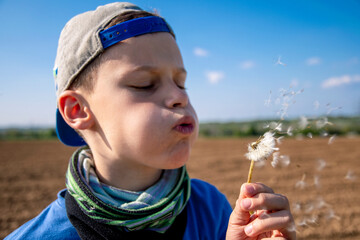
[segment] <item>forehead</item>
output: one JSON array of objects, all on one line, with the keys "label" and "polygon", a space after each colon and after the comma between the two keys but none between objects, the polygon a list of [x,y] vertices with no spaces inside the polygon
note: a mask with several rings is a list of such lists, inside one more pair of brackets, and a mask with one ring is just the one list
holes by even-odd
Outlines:
[{"label": "forehead", "polygon": [[155,33],[147,34],[127,39],[107,49],[102,56],[102,63],[103,67],[110,66],[117,66],[118,70],[125,69],[125,67],[133,67],[137,68],[143,66],[150,66],[156,68],[183,68],[183,63],[180,51],[172,34],[161,32],[159,33]]}]

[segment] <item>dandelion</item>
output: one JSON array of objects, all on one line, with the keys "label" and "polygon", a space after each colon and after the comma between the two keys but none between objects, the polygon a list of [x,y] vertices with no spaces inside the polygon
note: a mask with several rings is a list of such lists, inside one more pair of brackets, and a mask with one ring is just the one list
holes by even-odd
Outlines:
[{"label": "dandelion", "polygon": [[266,160],[275,150],[279,150],[279,149],[275,147],[276,141],[274,135],[276,133],[268,131],[255,142],[252,143],[248,145],[248,151],[245,155],[250,161],[251,159],[251,163],[248,176],[248,183],[251,182],[252,172],[253,172],[254,162]]}]

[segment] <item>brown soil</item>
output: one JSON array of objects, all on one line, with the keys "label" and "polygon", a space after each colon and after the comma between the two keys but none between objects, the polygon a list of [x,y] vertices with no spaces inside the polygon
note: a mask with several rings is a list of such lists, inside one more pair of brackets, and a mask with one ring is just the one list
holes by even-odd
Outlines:
[{"label": "brown soil", "polygon": [[[360,195],[357,189],[360,178],[360,167],[358,161],[360,161],[360,138],[336,138],[332,144],[328,145],[328,139],[322,138],[300,140],[286,138],[280,146],[280,153],[290,157],[292,163],[287,167],[272,168],[269,161],[264,167],[254,169],[253,181],[262,182],[271,187],[277,192],[288,196],[296,222],[299,239],[360,239]],[[65,187],[64,180],[68,160],[75,149],[64,146],[57,141],[29,141],[25,142],[0,142],[0,162],[1,166],[0,183],[0,238],[4,237],[19,226],[35,216],[52,201],[56,198],[57,192]],[[256,139],[199,139],[193,149],[191,158],[187,166],[191,178],[200,178],[214,184],[225,194],[232,205],[235,203],[241,184],[246,181],[250,162],[244,156],[248,143]],[[326,165],[320,170],[320,158]],[[303,188],[295,186],[302,179]]]}]

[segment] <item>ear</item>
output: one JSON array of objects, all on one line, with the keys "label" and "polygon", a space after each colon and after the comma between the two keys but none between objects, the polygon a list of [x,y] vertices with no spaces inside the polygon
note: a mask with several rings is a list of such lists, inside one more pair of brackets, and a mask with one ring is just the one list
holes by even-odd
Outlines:
[{"label": "ear", "polygon": [[63,118],[69,126],[77,130],[83,130],[88,129],[92,127],[94,123],[94,118],[92,113],[84,97],[80,94],[73,90],[66,90],[59,96],[58,107],[61,114]]}]

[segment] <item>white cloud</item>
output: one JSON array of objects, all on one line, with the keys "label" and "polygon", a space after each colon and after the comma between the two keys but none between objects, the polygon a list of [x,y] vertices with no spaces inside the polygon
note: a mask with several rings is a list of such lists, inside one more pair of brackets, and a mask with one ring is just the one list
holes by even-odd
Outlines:
[{"label": "white cloud", "polygon": [[207,50],[197,47],[195,48],[194,48],[193,52],[195,56],[203,57],[207,57],[209,54]]},{"label": "white cloud", "polygon": [[312,66],[317,65],[321,63],[321,59],[318,57],[310,57],[312,58],[308,58],[306,61],[306,63],[308,66]]},{"label": "white cloud", "polygon": [[255,62],[250,60],[246,60],[248,61],[244,61],[240,63],[240,67],[245,70],[248,69],[250,69],[254,67],[255,66]]},{"label": "white cloud", "polygon": [[354,76],[346,75],[342,75],[344,76],[336,77],[332,77],[325,80],[322,84],[322,88],[329,88],[339,86],[346,84],[354,83],[356,82],[360,82],[360,75],[352,75]]},{"label": "white cloud", "polygon": [[224,73],[220,71],[209,71],[205,73],[208,81],[212,84],[216,84],[225,77]]}]

